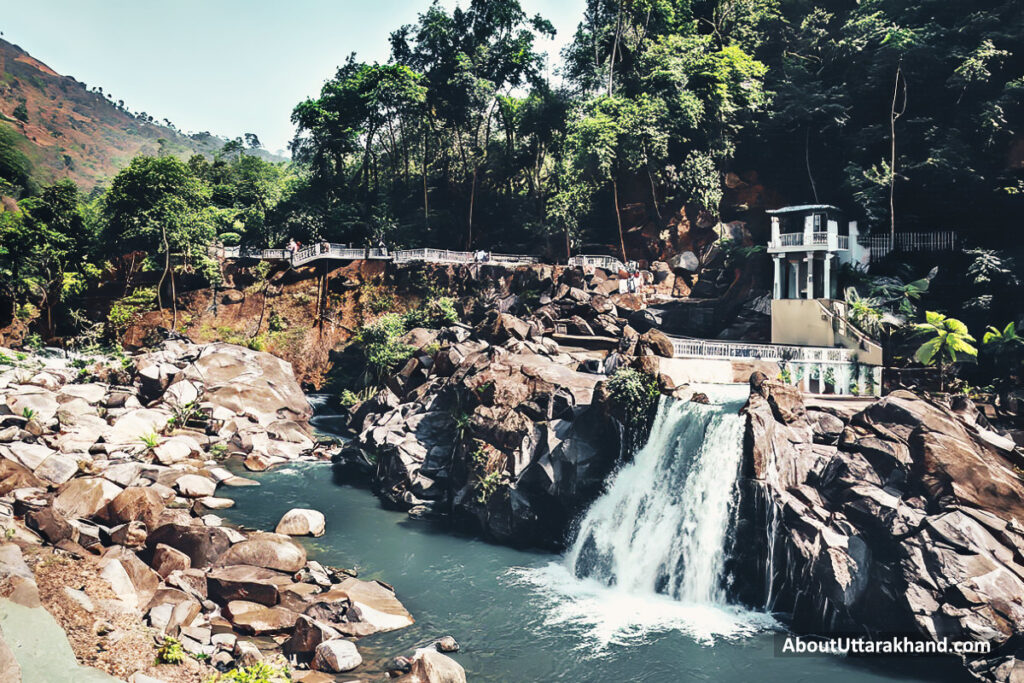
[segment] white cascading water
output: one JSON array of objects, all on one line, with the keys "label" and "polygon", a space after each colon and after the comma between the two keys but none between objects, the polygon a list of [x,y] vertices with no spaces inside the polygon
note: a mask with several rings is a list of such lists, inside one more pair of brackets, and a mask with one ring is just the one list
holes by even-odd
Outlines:
[{"label": "white cascading water", "polygon": [[615,475],[606,493],[593,504],[581,522],[577,537],[566,559],[575,574],[582,578],[590,577],[632,593],[662,593],[689,604],[720,604],[726,602],[721,585],[726,540],[737,475],[742,455],[742,422],[737,413],[744,396],[742,389],[715,387],[703,392],[711,397],[712,404],[666,400],[661,402],[646,445]]},{"label": "white cascading water", "polygon": [[710,404],[662,399],[647,444],[611,478],[606,492],[594,502],[581,520],[576,539],[561,564],[551,565],[538,572],[520,572],[519,577],[561,596],[549,608],[548,624],[582,627],[590,645],[633,645],[643,642],[646,635],[669,630],[683,631],[701,642],[747,635],[774,624],[768,615],[750,613],[727,604],[723,581],[726,547],[737,492],[736,485],[742,458],[742,418],[738,415],[749,390],[744,386],[715,385],[699,388],[710,398]]}]

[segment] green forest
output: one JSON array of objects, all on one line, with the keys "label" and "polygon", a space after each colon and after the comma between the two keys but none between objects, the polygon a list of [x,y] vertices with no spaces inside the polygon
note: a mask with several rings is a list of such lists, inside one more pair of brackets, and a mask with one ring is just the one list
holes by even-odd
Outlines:
[{"label": "green forest", "polygon": [[560,56],[541,54],[536,43],[554,29],[542,16],[528,16],[517,0],[474,0],[450,12],[438,3],[390,34],[390,60],[368,64],[352,54],[325,83],[318,97],[295,104],[293,161],[273,164],[254,155],[260,141],[251,135],[232,141],[213,157],[137,156],[104,187],[84,196],[69,180],[39,188],[6,127],[0,127],[0,194],[16,197],[21,211],[0,212],[0,292],[12,315],[27,305],[46,312],[81,295],[121,254],[145,253],[145,267],[218,278],[207,245],[281,246],[290,240],[531,252],[555,261],[582,250],[630,258],[651,258],[633,232],[641,227],[659,230],[681,220],[744,221],[763,229],[765,207],[727,200],[726,174],[757,178],[775,204],[820,202],[839,205],[871,232],[956,230],[978,251],[969,258],[980,277],[959,266],[950,310],[974,300],[978,314],[972,325],[1003,324],[1018,312],[1014,255],[991,250],[1012,248],[1024,183],[1024,9],[1014,0],[974,2],[969,10],[945,0],[589,0],[572,40]]}]

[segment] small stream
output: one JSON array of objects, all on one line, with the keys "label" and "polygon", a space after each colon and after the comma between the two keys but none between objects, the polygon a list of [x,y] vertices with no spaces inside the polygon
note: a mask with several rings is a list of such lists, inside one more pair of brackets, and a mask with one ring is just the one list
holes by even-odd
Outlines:
[{"label": "small stream", "polygon": [[[282,515],[293,507],[313,508],[325,513],[328,528],[323,538],[303,540],[311,556],[327,564],[357,568],[364,579],[377,578],[395,586],[398,596],[417,621],[411,628],[361,639],[358,644],[367,661],[406,653],[443,635],[453,635],[463,646],[457,657],[472,681],[509,682],[706,681],[788,683],[840,683],[898,681],[963,681],[959,668],[949,660],[846,660],[829,657],[779,657],[774,654],[774,640],[779,628],[771,616],[710,600],[690,600],[695,594],[684,579],[675,590],[656,592],[642,582],[620,583],[604,573],[580,568],[578,547],[565,559],[547,552],[517,550],[453,532],[441,522],[410,519],[405,513],[383,509],[369,489],[345,481],[329,463],[301,463],[250,476],[262,482],[260,487],[230,489],[238,505],[226,513],[229,521],[249,527],[272,530]],[[605,496],[595,503],[581,528],[634,524],[615,511],[616,507],[636,512],[650,508],[650,501],[631,501],[612,481]],[[657,538],[628,533],[611,555],[613,562],[638,561],[658,547]],[[662,421],[665,447],[692,447],[693,435]],[[714,478],[699,474],[707,468],[694,466],[693,483],[710,504],[715,504]],[[622,468],[623,485],[636,489],[641,473]],[[707,424],[724,425],[718,438],[732,438],[728,419],[710,416]],[[643,545],[629,547],[629,537],[642,537]],[[698,540],[709,538],[707,529],[697,526]],[[690,524],[689,508],[680,513],[683,524]],[[321,416],[316,425],[323,430],[331,421]],[[608,496],[621,495],[621,504],[610,505]],[[720,443],[708,455],[722,452]],[[659,419],[673,417],[665,409]],[[667,538],[665,548],[679,540]]]}]

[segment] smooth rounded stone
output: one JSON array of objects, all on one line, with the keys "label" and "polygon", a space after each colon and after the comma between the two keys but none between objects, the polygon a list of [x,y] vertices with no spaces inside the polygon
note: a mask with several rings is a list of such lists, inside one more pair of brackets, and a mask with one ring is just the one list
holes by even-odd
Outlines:
[{"label": "smooth rounded stone", "polygon": [[279,603],[279,587],[292,583],[289,576],[272,570],[246,565],[237,565],[214,569],[207,574],[207,585],[210,596],[223,602],[244,601],[257,603],[268,606],[273,606]]},{"label": "smooth rounded stone", "polygon": [[266,470],[275,465],[286,462],[286,458],[274,457],[269,455],[258,453],[251,453],[244,459],[243,464],[248,470],[256,472],[261,472]]},{"label": "smooth rounded stone", "polygon": [[234,476],[230,471],[222,467],[212,467],[207,470],[208,474],[212,477],[219,483],[226,481]]},{"label": "smooth rounded stone", "polygon": [[83,477],[73,479],[62,486],[53,502],[54,509],[67,518],[89,518],[103,510],[124,489],[105,479],[97,477]]},{"label": "smooth rounded stone", "polygon": [[174,383],[166,389],[162,398],[167,404],[178,406],[186,406],[199,398],[200,392],[200,386],[193,382],[188,380],[183,380]]},{"label": "smooth rounded stone", "polygon": [[235,645],[233,652],[237,666],[242,667],[248,667],[263,661],[263,655],[254,643],[246,640],[238,640]]},{"label": "smooth rounded stone", "polygon": [[223,523],[223,519],[217,515],[210,513],[212,514],[206,514],[201,517],[200,518],[205,526],[210,527],[220,527]]},{"label": "smooth rounded stone", "polygon": [[362,616],[362,621],[372,625],[379,631],[389,631],[404,628],[414,623],[412,616],[395,596],[394,592],[376,581],[364,581],[354,578],[348,578],[336,585],[332,592],[342,592],[350,598]]},{"label": "smooth rounded stone", "polygon": [[466,674],[464,668],[453,659],[431,648],[424,648],[417,651],[412,660],[410,671],[410,678],[426,683],[466,683]]},{"label": "smooth rounded stone", "polygon": [[152,449],[154,456],[159,463],[166,465],[171,465],[187,459],[192,455],[192,449],[190,444],[180,439],[172,438],[165,440]]},{"label": "smooth rounded stone", "polygon": [[301,570],[306,564],[306,552],[303,548],[286,536],[262,532],[257,532],[250,535],[246,541],[235,544],[218,559],[218,566],[226,566],[244,564],[291,573]]},{"label": "smooth rounded stone", "polygon": [[212,496],[216,490],[216,482],[204,476],[192,474],[187,474],[178,478],[175,484],[175,488],[184,496],[192,498],[203,498]]},{"label": "smooth rounded stone", "polygon": [[86,384],[69,384],[61,388],[57,395],[57,401],[61,403],[73,399],[81,399],[92,405],[99,404],[105,396],[107,391],[107,385],[96,383],[88,383]]},{"label": "smooth rounded stone", "polygon": [[221,481],[222,484],[229,487],[238,487],[259,486],[260,482],[240,476],[233,476]]},{"label": "smooth rounded stone", "polygon": [[161,514],[165,508],[164,498],[155,487],[129,487],[122,491],[108,503],[105,512],[105,519],[112,524],[123,524],[135,520],[143,521],[149,529],[154,529],[161,525]]},{"label": "smooth rounded stone", "polygon": [[319,671],[331,673],[340,673],[353,670],[362,663],[362,658],[355,644],[346,640],[337,639],[320,643],[316,648],[311,668]]},{"label": "smooth rounded stone", "polygon": [[[235,505],[235,501],[231,499],[227,498],[213,497],[206,497],[200,498],[196,501],[207,509],[216,510],[221,510],[230,508]],[[219,524],[215,524],[211,526],[219,526]]]},{"label": "smooth rounded stone", "polygon": [[224,633],[214,633],[211,637],[211,644],[223,650],[232,651],[235,647],[237,640],[236,634],[229,632]]},{"label": "smooth rounded stone", "polygon": [[316,510],[295,508],[286,512],[277,525],[275,533],[293,536],[310,536],[319,537],[325,533],[325,519],[324,514]]},{"label": "smooth rounded stone", "polygon": [[299,615],[281,607],[269,607],[255,603],[246,603],[255,607],[248,606],[240,610],[232,609],[239,601],[228,603],[229,617],[232,623],[239,632],[256,636],[277,634],[289,631],[294,627]]},{"label": "smooth rounded stone", "polygon": [[78,460],[72,456],[55,453],[45,459],[35,470],[35,475],[58,486],[62,485],[73,477],[78,471]]},{"label": "smooth rounded stone", "polygon": [[435,644],[438,651],[445,653],[450,653],[459,651],[460,647],[459,643],[455,639],[454,637],[447,635],[439,639]]}]

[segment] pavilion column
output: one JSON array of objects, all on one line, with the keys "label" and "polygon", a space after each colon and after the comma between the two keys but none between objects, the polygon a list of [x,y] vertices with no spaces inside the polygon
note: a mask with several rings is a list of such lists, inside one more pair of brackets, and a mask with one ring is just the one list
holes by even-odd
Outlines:
[{"label": "pavilion column", "polygon": [[813,265],[814,258],[813,253],[809,251],[805,259],[807,268],[806,285],[806,299],[814,299],[814,288]]},{"label": "pavilion column", "polygon": [[782,263],[781,256],[776,255],[773,259],[774,263],[774,282],[773,299],[782,299]]},{"label": "pavilion column", "polygon": [[800,279],[799,275],[800,267],[800,261],[790,261],[791,271],[791,276],[788,289],[790,289],[789,298],[799,299],[799,285]]},{"label": "pavilion column", "polygon": [[833,298],[831,290],[831,264],[833,255],[827,252],[825,255],[823,267],[823,284],[824,288],[823,293],[824,297],[829,299]]}]

